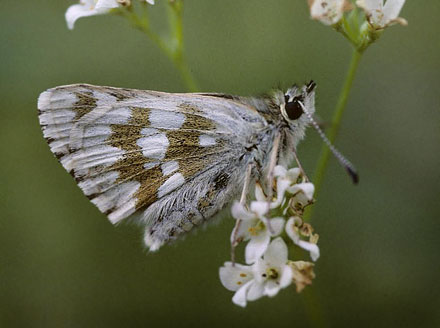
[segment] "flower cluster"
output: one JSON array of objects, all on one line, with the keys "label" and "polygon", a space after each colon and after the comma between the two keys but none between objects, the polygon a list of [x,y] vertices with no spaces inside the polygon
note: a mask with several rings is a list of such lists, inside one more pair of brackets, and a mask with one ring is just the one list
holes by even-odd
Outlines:
[{"label": "flower cluster", "polygon": [[402,25],[407,25],[407,21],[399,16],[401,10],[406,0],[357,0],[354,6],[349,0],[309,0],[310,13],[312,18],[321,22],[326,25],[332,26],[338,31],[342,33],[358,50],[363,51],[372,43],[377,39],[385,28],[394,24],[398,23]]},{"label": "flower cluster", "polygon": [[276,195],[273,199],[268,199],[264,193],[263,188],[257,183],[255,187],[255,196],[256,200],[251,202],[248,209],[243,203],[235,202],[232,207],[232,215],[237,221],[231,236],[231,244],[234,245],[247,240],[245,251],[245,261],[247,265],[226,262],[219,272],[222,284],[228,289],[236,292],[232,299],[235,304],[245,307],[248,301],[252,301],[264,296],[274,297],[282,289],[294,282],[299,293],[306,285],[310,285],[314,277],[313,268],[313,263],[301,261],[288,261],[288,248],[285,240],[279,235],[288,237],[287,241],[309,252],[311,258],[314,262],[319,258],[318,235],[313,233],[313,229],[309,224],[303,223],[302,216],[305,207],[313,203],[314,185],[307,181],[299,168],[295,168],[288,170],[281,166],[276,166],[274,170]]},{"label": "flower cluster", "polygon": [[[118,8],[132,5],[130,0],[80,0],[78,4],[74,4],[68,8],[65,14],[66,21],[69,29],[73,29],[75,23],[79,18],[83,17],[99,15],[108,13],[112,10]],[[140,0],[142,1],[154,5],[155,1],[153,0]]]}]

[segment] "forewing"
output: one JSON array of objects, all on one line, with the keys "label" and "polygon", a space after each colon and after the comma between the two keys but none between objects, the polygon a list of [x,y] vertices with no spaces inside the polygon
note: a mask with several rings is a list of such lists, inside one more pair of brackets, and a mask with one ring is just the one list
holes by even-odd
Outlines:
[{"label": "forewing", "polygon": [[158,200],[175,191],[202,174],[222,163],[225,164],[241,155],[252,130],[265,126],[265,121],[252,107],[224,98],[199,94],[176,94],[86,85],[71,85],[51,89],[41,94],[38,103],[40,123],[45,137],[52,151],[60,161],[64,168],[72,174],[85,194],[103,213],[107,214],[112,223],[116,223],[141,209],[147,208]]}]

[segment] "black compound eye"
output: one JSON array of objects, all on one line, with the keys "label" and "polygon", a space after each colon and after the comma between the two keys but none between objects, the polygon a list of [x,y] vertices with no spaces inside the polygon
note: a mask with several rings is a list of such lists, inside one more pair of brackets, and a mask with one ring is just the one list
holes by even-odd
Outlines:
[{"label": "black compound eye", "polygon": [[303,101],[303,98],[299,96],[297,97],[296,97],[290,102],[286,102],[285,107],[286,112],[290,120],[295,120],[299,118],[303,113],[303,110],[300,104],[299,105],[299,101]]}]

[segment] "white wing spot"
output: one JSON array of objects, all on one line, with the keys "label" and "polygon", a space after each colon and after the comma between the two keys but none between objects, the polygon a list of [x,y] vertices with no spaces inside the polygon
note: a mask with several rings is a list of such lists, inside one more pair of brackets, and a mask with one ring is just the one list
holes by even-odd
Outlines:
[{"label": "white wing spot", "polygon": [[117,223],[126,217],[132,214],[136,211],[136,203],[137,199],[133,198],[128,201],[123,205],[113,212],[108,216],[109,219],[112,224],[116,224]]},{"label": "white wing spot", "polygon": [[74,104],[77,100],[76,96],[72,92],[64,90],[52,90],[54,89],[43,92],[39,97],[38,102],[38,108],[42,111],[51,111],[61,109],[72,108]]},{"label": "white wing spot", "polygon": [[100,89],[94,89],[96,90],[92,90],[94,99],[97,99],[97,107],[102,107],[107,106],[110,104],[114,104],[115,102],[115,97],[111,95],[104,90],[104,91],[98,90]]},{"label": "white wing spot", "polygon": [[148,117],[152,127],[156,128],[171,129],[180,129],[185,121],[185,115],[181,113],[161,110],[152,109]]},{"label": "white wing spot", "polygon": [[148,162],[150,163],[145,163],[144,165],[144,169],[148,170],[153,168],[160,164],[160,162]]},{"label": "white wing spot", "polygon": [[141,138],[137,140],[137,145],[142,148],[142,152],[145,157],[150,158],[161,160],[164,159],[169,145],[168,139],[164,133],[160,133],[150,136]]},{"label": "white wing spot", "polygon": [[160,198],[176,189],[185,183],[185,179],[181,173],[176,173],[164,182],[164,184],[159,187],[158,192],[158,198]]},{"label": "white wing spot", "polygon": [[[131,109],[127,107],[120,107],[114,108],[108,105],[103,104],[102,107],[95,108],[94,112],[90,117],[94,124],[127,124],[131,117],[132,113]],[[99,105],[99,100],[98,103]]]},{"label": "white wing spot", "polygon": [[74,136],[72,135],[70,139],[70,144],[71,148],[77,149],[82,148],[86,148],[99,145],[104,143],[112,133],[110,126],[106,125],[91,125],[89,126],[85,126],[82,131],[82,135]]},{"label": "white wing spot", "polygon": [[216,140],[215,138],[208,135],[200,135],[199,140],[199,145],[203,147],[212,146],[216,144]]},{"label": "white wing spot", "polygon": [[72,122],[76,114],[73,110],[65,109],[58,109],[56,110],[50,111],[46,111],[42,112],[39,117],[41,126],[42,125],[59,125],[63,124],[70,123]]},{"label": "white wing spot", "polygon": [[94,167],[102,165],[107,167],[117,162],[124,155],[125,151],[115,147],[107,145],[97,145],[95,146],[81,149],[73,153],[69,156],[62,159],[61,164],[69,171],[75,168],[75,173],[78,175],[88,174],[88,170]]},{"label": "white wing spot", "polygon": [[159,130],[152,128],[144,128],[141,130],[141,134],[144,136],[151,136],[157,134],[159,134]]},{"label": "white wing spot", "polygon": [[179,169],[179,165],[177,161],[170,161],[162,164],[161,167],[163,175],[165,176],[169,175],[173,173]]}]

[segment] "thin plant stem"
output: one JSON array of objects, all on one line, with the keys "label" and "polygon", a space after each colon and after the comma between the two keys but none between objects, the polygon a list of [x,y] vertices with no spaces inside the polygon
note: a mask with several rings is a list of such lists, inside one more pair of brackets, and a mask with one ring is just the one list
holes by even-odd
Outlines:
[{"label": "thin plant stem", "polygon": [[150,38],[172,62],[178,70],[185,85],[188,91],[195,92],[199,89],[186,60],[184,54],[183,29],[183,1],[176,1],[168,4],[169,37],[162,37],[151,30],[148,20],[147,11],[143,10],[143,16],[139,16],[134,10],[127,10],[123,12],[124,16],[129,20],[134,27],[142,32]]},{"label": "thin plant stem", "polygon": [[[349,68],[345,80],[345,82],[341,91],[333,116],[330,129],[328,134],[328,138],[332,144],[335,142],[346,106],[353,82],[360,60],[362,56],[362,52],[354,48]],[[318,196],[324,179],[331,151],[325,144],[322,147],[320,158],[312,180],[315,187],[315,198]],[[311,206],[308,211],[306,211],[304,218],[305,221],[311,220],[312,208]]]},{"label": "thin plant stem", "polygon": [[179,71],[184,82],[186,86],[189,91],[194,92],[199,89],[192,74],[190,70],[187,62],[184,55],[183,27],[183,1],[176,1],[169,4],[168,9],[168,15],[170,27],[171,41],[174,49],[173,54],[171,59],[176,67]]}]

